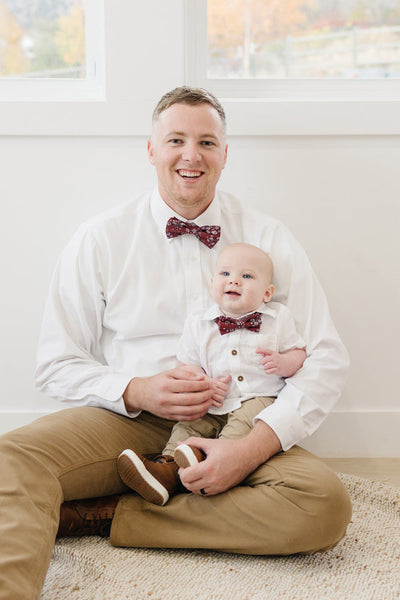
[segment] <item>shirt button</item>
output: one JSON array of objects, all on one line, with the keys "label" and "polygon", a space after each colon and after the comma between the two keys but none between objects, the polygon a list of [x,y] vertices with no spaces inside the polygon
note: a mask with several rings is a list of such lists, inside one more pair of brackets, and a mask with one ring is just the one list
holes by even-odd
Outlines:
[{"label": "shirt button", "polygon": [[231,355],[237,355],[237,350],[233,349],[231,353],[233,354]]},{"label": "shirt button", "polygon": [[243,376],[239,375],[241,376],[238,376],[237,380],[238,378],[238,382],[239,380],[240,382],[243,381],[244,377],[243,379]]}]

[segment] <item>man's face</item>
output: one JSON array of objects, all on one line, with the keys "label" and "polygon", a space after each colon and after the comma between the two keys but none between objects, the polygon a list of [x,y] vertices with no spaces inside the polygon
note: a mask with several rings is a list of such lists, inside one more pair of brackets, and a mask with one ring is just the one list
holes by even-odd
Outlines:
[{"label": "man's face", "polygon": [[226,248],[219,256],[214,274],[211,283],[210,289],[212,297],[226,316],[237,318],[258,308],[262,302],[267,302],[271,299],[274,289],[271,283],[271,268],[268,260],[259,249],[243,244],[237,244]]},{"label": "man's face", "polygon": [[148,143],[148,151],[150,162],[156,167],[160,194],[167,205],[186,219],[194,219],[205,210],[214,198],[216,185],[226,162],[227,149],[222,121],[218,113],[211,105],[204,103],[196,105],[175,104],[161,113],[154,127],[152,137]]}]

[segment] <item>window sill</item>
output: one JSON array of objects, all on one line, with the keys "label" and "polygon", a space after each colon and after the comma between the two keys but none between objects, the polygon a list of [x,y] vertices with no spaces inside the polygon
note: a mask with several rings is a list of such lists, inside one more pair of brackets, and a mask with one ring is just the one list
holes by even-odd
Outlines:
[{"label": "window sill", "polygon": [[400,121],[398,117],[400,108],[400,100],[372,100],[368,101],[352,100],[302,100],[246,98],[220,98],[227,114],[228,128],[229,135],[392,135],[400,135]]}]

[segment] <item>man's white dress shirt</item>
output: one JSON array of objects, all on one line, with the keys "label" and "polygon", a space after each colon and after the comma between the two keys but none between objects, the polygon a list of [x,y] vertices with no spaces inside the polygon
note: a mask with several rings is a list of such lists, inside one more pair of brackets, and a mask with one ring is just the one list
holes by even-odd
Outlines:
[{"label": "man's white dress shirt", "polygon": [[36,377],[39,390],[76,406],[99,406],[134,418],[138,413],[127,413],[121,396],[132,377],[151,375],[175,367],[177,347],[187,313],[206,308],[210,301],[209,284],[218,253],[225,245],[236,242],[247,242],[260,247],[270,255],[274,266],[274,299],[288,306],[295,319],[297,329],[306,343],[308,356],[301,370],[287,381],[274,403],[257,415],[274,430],[285,450],[318,428],[341,394],[348,365],[348,356],[331,320],[325,296],[302,248],[282,224],[258,211],[246,208],[229,194],[218,192],[213,202],[195,221],[198,225],[221,225],[221,239],[211,250],[190,234],[167,240],[165,233],[166,223],[171,216],[180,217],[165,204],[156,190],[136,200],[102,214],[81,226],[62,254],[53,277],[46,305],[39,344]]},{"label": "man's white dress shirt", "polygon": [[230,374],[232,378],[222,407],[210,407],[209,412],[213,414],[226,414],[240,407],[242,402],[249,398],[257,396],[272,397],[277,396],[284,386],[285,382],[281,376],[273,374],[266,374],[261,364],[262,356],[256,353],[258,347],[282,353],[295,348],[304,348],[305,343],[296,330],[294,320],[288,308],[282,304],[274,302],[261,304],[257,310],[261,315],[262,320],[259,333],[243,328],[221,335],[215,318],[221,315],[221,310],[216,303],[204,311],[190,315],[186,320],[183,333],[178,346],[177,357],[180,362],[200,366],[211,377],[222,377]]}]

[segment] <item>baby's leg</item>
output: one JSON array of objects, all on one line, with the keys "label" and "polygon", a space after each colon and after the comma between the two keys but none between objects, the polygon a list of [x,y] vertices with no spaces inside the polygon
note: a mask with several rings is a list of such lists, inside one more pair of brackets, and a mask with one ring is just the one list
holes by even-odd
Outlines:
[{"label": "baby's leg", "polygon": [[275,398],[269,397],[255,397],[247,400],[242,403],[241,407],[229,414],[226,425],[221,430],[219,437],[229,439],[241,438],[248,434],[253,428],[253,420],[255,416],[265,408],[274,402]]},{"label": "baby's leg", "polygon": [[216,438],[219,436],[221,430],[224,426],[226,424],[228,415],[220,415],[207,414],[203,418],[191,421],[183,422],[177,422],[173,428],[168,442],[162,453],[173,457],[176,448],[179,442],[185,442],[189,437]]}]

